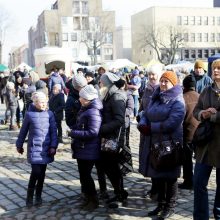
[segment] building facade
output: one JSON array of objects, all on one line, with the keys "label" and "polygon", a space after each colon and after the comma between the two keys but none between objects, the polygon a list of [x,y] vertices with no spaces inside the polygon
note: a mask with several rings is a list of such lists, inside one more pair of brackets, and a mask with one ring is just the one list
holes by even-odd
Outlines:
[{"label": "building facade", "polygon": [[151,7],[132,16],[131,20],[132,36],[132,54],[133,62],[135,62],[142,65],[149,62],[153,59],[157,59],[157,54],[153,48],[146,44],[146,34],[149,29],[156,33],[166,46],[169,48],[169,42],[170,34],[167,30],[171,28],[175,30],[180,40],[181,38],[182,44],[175,56],[177,60],[182,60],[193,61],[196,59],[201,59],[206,60],[210,56],[220,52],[220,8],[208,8],[164,7]]},{"label": "building facade", "polygon": [[30,52],[29,59],[29,63],[34,64],[34,50],[45,46],[52,47],[57,46],[55,47],[71,48],[73,61],[85,64],[99,63],[114,59],[115,55],[113,46],[114,44],[115,20],[115,11],[102,11],[102,0],[57,0],[52,6],[51,10],[44,10],[38,18],[38,22],[36,28],[30,28],[28,35]]}]

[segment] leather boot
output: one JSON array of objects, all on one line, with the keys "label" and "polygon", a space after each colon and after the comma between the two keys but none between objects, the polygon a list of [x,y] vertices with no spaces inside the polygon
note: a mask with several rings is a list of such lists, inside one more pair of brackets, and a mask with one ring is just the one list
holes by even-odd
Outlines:
[{"label": "leather boot", "polygon": [[42,192],[42,188],[37,187],[36,189],[35,198],[35,204],[36,206],[40,206],[42,203],[42,196],[41,198]]},{"label": "leather boot", "polygon": [[28,208],[32,207],[33,206],[33,202],[34,188],[28,188],[27,192],[26,205]]},{"label": "leather boot", "polygon": [[88,196],[88,202],[83,208],[83,210],[88,211],[92,211],[97,208],[98,208],[99,204],[99,201],[97,195],[93,195],[91,196],[92,195]]},{"label": "leather boot", "polygon": [[172,216],[174,215],[174,208],[164,208],[162,212],[160,214],[159,219],[163,220],[161,219],[167,219]]},{"label": "leather boot", "polygon": [[164,205],[161,203],[159,203],[157,207],[153,210],[148,213],[148,216],[155,216],[159,214],[163,211]]}]

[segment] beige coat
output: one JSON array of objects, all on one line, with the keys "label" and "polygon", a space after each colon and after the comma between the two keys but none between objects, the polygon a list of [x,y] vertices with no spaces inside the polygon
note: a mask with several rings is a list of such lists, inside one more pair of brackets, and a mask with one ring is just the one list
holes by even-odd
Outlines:
[{"label": "beige coat", "polygon": [[215,167],[220,168],[220,91],[218,92],[217,93],[218,89],[214,83],[213,85],[206,88],[203,91],[200,95],[198,102],[195,108],[193,113],[195,118],[201,121],[201,116],[202,110],[204,110],[210,107],[213,107],[217,109],[217,113],[213,115],[210,119],[211,122],[213,122],[213,134],[212,138],[209,143],[205,146],[203,147],[199,147],[199,145],[196,149],[196,161],[201,163],[202,162]]}]

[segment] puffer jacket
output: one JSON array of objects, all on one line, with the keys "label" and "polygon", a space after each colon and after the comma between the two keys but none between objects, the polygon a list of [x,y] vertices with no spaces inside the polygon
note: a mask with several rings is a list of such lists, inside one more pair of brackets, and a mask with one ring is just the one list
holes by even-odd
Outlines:
[{"label": "puffer jacket", "polygon": [[54,72],[50,77],[48,81],[48,87],[50,92],[52,92],[53,87],[55,84],[59,84],[61,85],[61,89],[64,90],[65,86],[65,84],[62,77],[58,74],[60,73]]},{"label": "puffer jacket", "polygon": [[32,103],[26,113],[18,138],[16,142],[16,148],[22,148],[26,137],[28,132],[27,156],[28,163],[35,164],[46,164],[50,163],[54,161],[54,156],[49,155],[48,152],[49,148],[54,148],[56,149],[58,145],[57,130],[54,114],[50,111],[39,111]]},{"label": "puffer jacket", "polygon": [[102,120],[101,111],[103,107],[102,102],[98,99],[94,99],[89,105],[85,107],[81,107],[76,124],[71,132],[71,137],[73,138],[73,142],[72,147],[74,152],[73,154],[75,159],[92,160],[96,160],[100,158],[101,138],[98,136]]}]

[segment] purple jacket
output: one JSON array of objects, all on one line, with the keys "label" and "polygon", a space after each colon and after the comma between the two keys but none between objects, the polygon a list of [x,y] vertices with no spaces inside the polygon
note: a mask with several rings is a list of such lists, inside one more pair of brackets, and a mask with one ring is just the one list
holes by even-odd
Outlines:
[{"label": "purple jacket", "polygon": [[100,151],[101,145],[100,137],[98,136],[102,120],[101,111],[103,107],[102,103],[99,99],[95,99],[86,107],[81,107],[81,110],[79,111],[76,126],[75,125],[71,132],[71,137],[73,138],[74,142],[73,144],[74,158],[78,159],[89,160],[95,160],[99,159],[100,155]]},{"label": "purple jacket", "polygon": [[28,132],[27,156],[28,162],[32,164],[46,164],[50,163],[54,161],[54,157],[49,155],[48,154],[48,149],[51,147],[56,149],[58,145],[57,130],[54,114],[50,111],[41,111],[37,110],[35,106],[31,104],[28,111],[26,112],[24,120],[18,138],[16,142],[16,148],[22,148],[26,137]]}]

